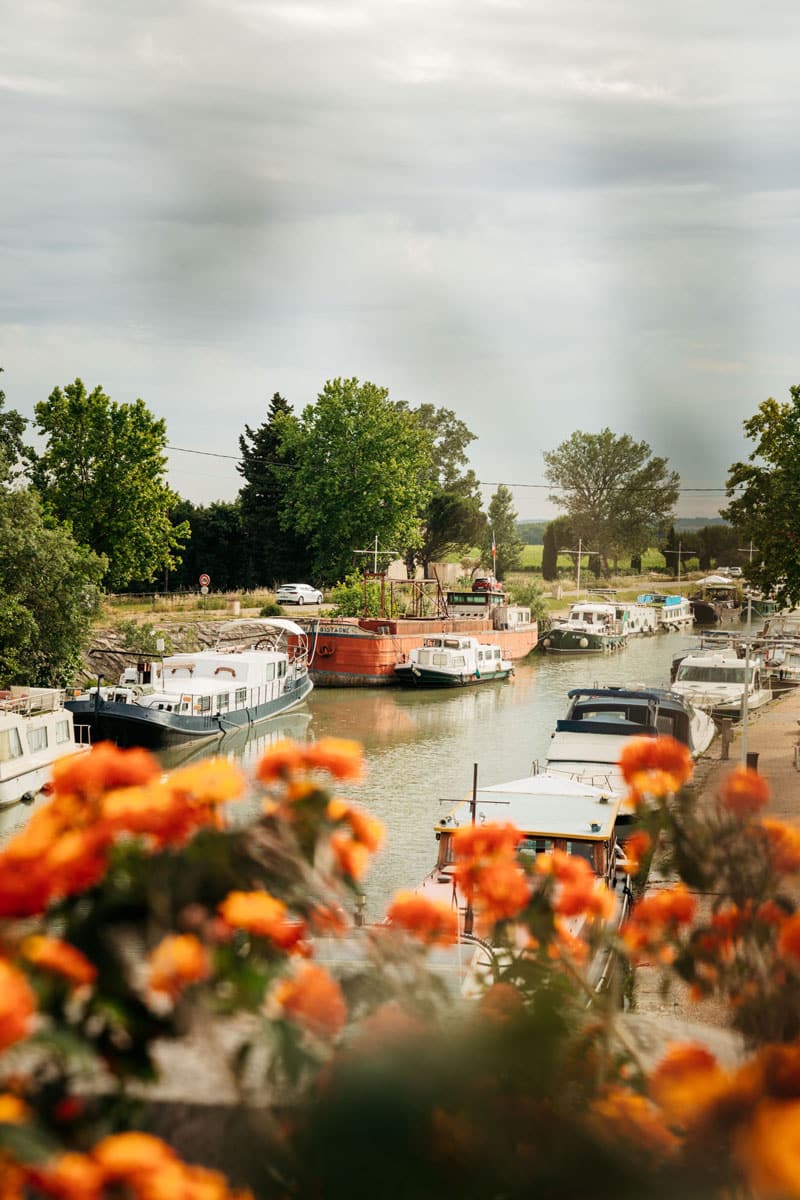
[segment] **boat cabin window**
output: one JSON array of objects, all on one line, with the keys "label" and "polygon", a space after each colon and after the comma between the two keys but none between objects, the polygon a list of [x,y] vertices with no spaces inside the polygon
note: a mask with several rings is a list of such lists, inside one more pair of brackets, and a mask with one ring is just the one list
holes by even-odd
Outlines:
[{"label": "boat cabin window", "polygon": [[29,749],[32,753],[45,750],[48,745],[47,727],[45,725],[31,728],[26,731],[26,735]]},{"label": "boat cabin window", "polygon": [[432,655],[433,665],[442,666],[447,665],[449,660],[447,655],[444,653],[435,653]]},{"label": "boat cabin window", "polygon": [[247,688],[238,688],[235,693],[235,704],[237,708],[245,707],[247,703]]},{"label": "boat cabin window", "polygon": [[499,660],[501,659],[501,652],[499,647],[494,649],[494,654],[493,652],[494,659]]},{"label": "boat cabin window", "polygon": [[66,719],[57,721],[55,731],[55,739],[57,744],[62,744],[69,743],[72,739],[72,730],[70,721]]},{"label": "boat cabin window", "polygon": [[0,761],[8,761],[22,756],[22,746],[18,730],[13,727],[0,732]]},{"label": "boat cabin window", "polygon": [[278,677],[281,678],[285,676],[287,671],[287,661],[285,659],[278,661]]},{"label": "boat cabin window", "polygon": [[457,649],[461,648],[461,642],[457,639],[444,639],[444,646],[449,649]]},{"label": "boat cabin window", "polygon": [[270,681],[274,680],[275,676],[275,665],[274,661],[269,663],[265,664],[265,680]]},{"label": "boat cabin window", "polygon": [[452,656],[451,662],[453,666],[466,666],[466,660],[465,655],[461,654],[457,654]]},{"label": "boat cabin window", "polygon": [[218,694],[216,700],[216,708],[217,712],[221,712],[228,711],[230,707],[230,699],[228,693]]},{"label": "boat cabin window", "polygon": [[211,695],[206,696],[200,696],[195,698],[195,712],[203,714],[211,712]]},{"label": "boat cabin window", "polygon": [[678,670],[677,681],[688,682],[744,684],[745,680],[744,666],[730,667],[717,666],[681,665]]}]

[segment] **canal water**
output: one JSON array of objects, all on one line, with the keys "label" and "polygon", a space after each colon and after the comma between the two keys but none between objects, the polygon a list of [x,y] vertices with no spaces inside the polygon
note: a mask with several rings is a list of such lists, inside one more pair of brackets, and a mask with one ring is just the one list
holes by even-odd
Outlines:
[{"label": "canal water", "polygon": [[631,639],[624,649],[610,655],[551,655],[535,653],[516,665],[512,679],[445,691],[388,688],[315,689],[303,710],[263,724],[249,741],[212,747],[208,753],[226,752],[250,768],[278,736],[310,741],[329,736],[357,739],[364,745],[367,769],[366,781],[345,791],[381,819],[387,829],[387,843],[377,856],[365,884],[368,920],[379,920],[394,890],[413,886],[434,866],[436,847],[433,826],[442,811],[471,792],[474,762],[478,764],[478,785],[489,785],[529,775],[533,761],[543,761],[555,721],[565,714],[568,690],[574,687],[639,684],[668,687],[672,657],[695,641],[688,632]]}]

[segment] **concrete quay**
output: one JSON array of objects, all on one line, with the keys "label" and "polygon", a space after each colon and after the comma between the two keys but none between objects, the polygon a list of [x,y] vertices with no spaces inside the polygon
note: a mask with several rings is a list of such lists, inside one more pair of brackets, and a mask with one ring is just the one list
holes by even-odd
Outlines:
[{"label": "concrete quay", "polygon": [[[770,784],[771,798],[764,814],[791,823],[800,823],[800,687],[787,692],[764,707],[749,714],[745,745],[742,728],[736,725],[727,761],[721,758],[722,746],[718,737],[712,745],[710,752],[697,763],[694,781],[698,805],[712,805],[723,777],[747,755],[757,755],[757,768]],[[665,997],[661,989],[661,969],[655,964],[644,963],[634,970],[631,1007],[635,1013],[723,1027],[728,1024],[726,1007],[715,1000],[693,1001],[686,986],[675,979]],[[648,891],[672,886],[677,880],[658,873],[657,861],[646,886]],[[696,892],[701,916],[707,913],[712,901],[710,896]]]}]

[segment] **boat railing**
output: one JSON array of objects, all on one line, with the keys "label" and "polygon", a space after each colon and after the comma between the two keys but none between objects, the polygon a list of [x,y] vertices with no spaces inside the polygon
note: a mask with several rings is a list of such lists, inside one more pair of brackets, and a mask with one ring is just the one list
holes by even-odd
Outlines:
[{"label": "boat railing", "polygon": [[0,692],[0,711],[26,716],[48,712],[55,712],[63,707],[66,696],[65,689],[40,688],[20,689],[11,687],[10,691]]}]

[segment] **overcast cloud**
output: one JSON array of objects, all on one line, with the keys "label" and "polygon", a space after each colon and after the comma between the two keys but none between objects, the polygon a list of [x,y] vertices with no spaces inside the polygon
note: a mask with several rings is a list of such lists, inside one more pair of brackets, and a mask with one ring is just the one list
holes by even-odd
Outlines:
[{"label": "overcast cloud", "polygon": [[[167,423],[171,445],[235,455],[244,424],[259,425],[276,389],[301,410],[329,377],[354,375],[386,385],[395,399],[453,407],[477,435],[471,460],[482,481],[542,482],[543,455],[576,429],[628,431],[671,459],[686,488],[722,486],[729,464],[749,452],[740,424],[769,394],[783,400],[800,377],[795,355],[798,326],[796,272],[800,197],[796,0],[737,6],[717,0],[549,0],[172,0],[94,0],[0,0],[0,126],[3,151],[0,193],[0,359],[8,405],[30,416],[36,402],[77,375],[123,402],[141,396]],[[199,502],[233,498],[240,482],[232,460],[173,453],[169,479],[182,495]],[[515,491],[522,516],[548,514],[547,490]],[[679,507],[686,515],[713,513],[721,497],[685,494]]]}]

